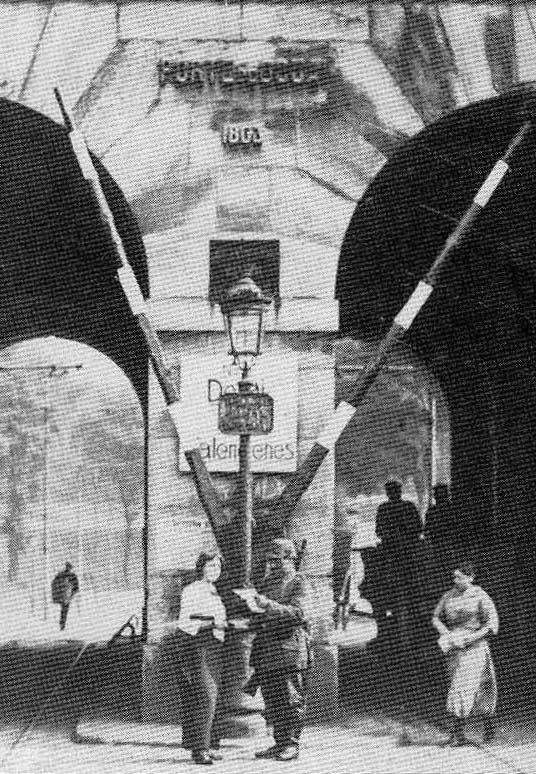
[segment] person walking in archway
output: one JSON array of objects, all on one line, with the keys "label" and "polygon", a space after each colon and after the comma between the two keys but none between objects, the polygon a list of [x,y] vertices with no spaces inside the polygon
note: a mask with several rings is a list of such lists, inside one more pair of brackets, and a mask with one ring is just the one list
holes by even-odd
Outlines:
[{"label": "person walking in archway", "polygon": [[52,599],[53,603],[60,605],[60,611],[59,628],[63,631],[66,625],[70,604],[74,596],[79,590],[79,582],[70,562],[66,562],[65,568],[56,575],[51,583]]}]

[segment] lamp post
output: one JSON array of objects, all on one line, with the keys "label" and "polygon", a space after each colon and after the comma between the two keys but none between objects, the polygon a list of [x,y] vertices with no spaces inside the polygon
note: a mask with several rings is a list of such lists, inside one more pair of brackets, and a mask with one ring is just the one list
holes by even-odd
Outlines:
[{"label": "lamp post", "polygon": [[238,585],[251,586],[252,549],[253,493],[250,451],[251,436],[269,433],[273,426],[273,399],[265,393],[260,391],[248,378],[256,359],[261,353],[264,329],[264,313],[271,302],[249,276],[245,276],[229,289],[220,304],[230,345],[229,353],[241,372],[237,393],[224,393],[219,401],[218,427],[222,433],[239,434],[240,548],[238,552],[239,565],[235,570],[235,579]]},{"label": "lamp post", "polygon": [[[224,393],[220,398],[218,409],[218,427],[221,432],[239,436],[239,497],[236,547],[232,554],[236,559],[230,569],[230,584],[235,587],[251,586],[252,558],[253,485],[251,466],[250,443],[252,435],[270,433],[273,425],[273,399],[250,381],[248,377],[256,359],[261,352],[264,324],[264,313],[271,302],[249,276],[245,276],[229,289],[220,304],[230,345],[229,353],[240,370],[240,378],[237,392]],[[264,722],[260,714],[262,704],[242,692],[250,673],[249,658],[253,635],[246,631],[235,630],[230,632],[227,643],[227,655],[222,683],[220,732],[227,737],[249,736],[264,732]]]}]

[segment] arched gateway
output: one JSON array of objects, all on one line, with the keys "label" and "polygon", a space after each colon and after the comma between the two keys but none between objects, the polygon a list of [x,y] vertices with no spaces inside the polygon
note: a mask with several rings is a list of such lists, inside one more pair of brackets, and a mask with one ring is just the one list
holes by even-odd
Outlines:
[{"label": "arched gateway", "polygon": [[[74,340],[95,348],[107,356],[123,370],[136,392],[147,427],[148,400],[148,356],[146,344],[119,284],[113,248],[72,150],[66,130],[38,112],[0,98],[0,349],[24,340],[50,336]],[[134,218],[119,188],[102,164],[94,158],[94,162],[128,256],[144,295],[148,296],[148,278],[144,246]],[[147,611],[145,603],[142,633],[147,634]],[[147,552],[144,548],[144,573],[146,572]],[[147,525],[147,497],[145,493],[145,520]],[[144,456],[147,464],[147,433]]]},{"label": "arched gateway", "polygon": [[[107,232],[100,224],[98,211],[92,201],[88,187],[80,171],[65,129],[40,113],[16,103],[0,99],[0,344],[3,348],[16,341],[50,335],[76,340],[96,348],[120,366],[133,384],[144,411],[147,405],[147,348],[116,276],[117,267]],[[144,294],[148,295],[148,278],[144,246],[135,220],[120,189],[97,158],[94,162],[132,266]]]},{"label": "arched gateway", "polygon": [[[463,245],[457,250],[437,290],[419,314],[408,335],[409,344],[438,379],[449,403],[452,444],[452,490],[460,517],[459,528],[486,566],[487,581],[501,590],[505,613],[517,617],[533,605],[526,590],[533,587],[534,571],[530,557],[536,538],[534,523],[536,480],[536,279],[534,253],[536,237],[536,133],[534,129],[514,158],[511,169]],[[424,275],[493,166],[525,119],[528,101],[533,99],[532,89],[525,89],[458,110],[432,125],[407,142],[382,168],[355,210],[342,246],[337,283],[341,333],[358,338],[383,336],[420,279]]]}]

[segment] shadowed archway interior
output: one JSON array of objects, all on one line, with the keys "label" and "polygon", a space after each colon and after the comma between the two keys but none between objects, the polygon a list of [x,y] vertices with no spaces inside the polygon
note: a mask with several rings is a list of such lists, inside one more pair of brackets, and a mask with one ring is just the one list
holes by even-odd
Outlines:
[{"label": "shadowed archway interior", "polygon": [[[534,496],[536,489],[536,234],[536,129],[513,158],[511,169],[468,237],[456,252],[437,289],[421,311],[408,334],[408,343],[438,378],[449,404],[452,439],[452,488],[460,525],[469,546],[482,549],[480,556],[500,552],[503,580],[519,601],[533,568],[527,553],[535,547]],[[533,89],[528,86],[516,92],[455,111],[412,138],[383,167],[356,208],[342,245],[337,282],[341,333],[358,338],[377,338],[384,334],[418,282],[423,277],[495,162],[499,159],[528,113],[536,120]]]},{"label": "shadowed archway interior", "polygon": [[[66,130],[38,112],[16,103],[0,98],[0,347],[22,340],[49,335],[76,340],[94,347],[112,359],[127,374],[138,396],[145,415],[147,410],[148,351],[117,279],[113,247],[75,159]],[[103,187],[128,256],[144,295],[148,296],[148,279],[145,250],[136,222],[120,189],[101,163],[93,157]]]}]

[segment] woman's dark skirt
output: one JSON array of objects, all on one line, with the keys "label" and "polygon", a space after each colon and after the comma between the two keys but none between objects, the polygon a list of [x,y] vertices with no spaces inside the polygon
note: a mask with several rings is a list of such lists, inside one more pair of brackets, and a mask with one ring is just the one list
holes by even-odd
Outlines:
[{"label": "woman's dark skirt", "polygon": [[179,631],[179,664],[182,713],[182,747],[192,750],[206,750],[218,746],[219,740],[213,730],[222,668],[222,643],[214,638],[210,632],[203,632],[194,637]]}]

